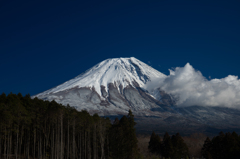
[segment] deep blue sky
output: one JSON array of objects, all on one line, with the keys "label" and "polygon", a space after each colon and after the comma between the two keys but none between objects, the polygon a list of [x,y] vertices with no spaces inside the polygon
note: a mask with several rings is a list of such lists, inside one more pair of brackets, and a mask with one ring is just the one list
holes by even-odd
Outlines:
[{"label": "deep blue sky", "polygon": [[240,1],[209,1],[198,0],[184,1],[161,0],[155,1],[114,1],[92,1],[88,0],[76,1],[52,1],[0,0],[0,66],[1,70],[0,77],[0,93],[4,92],[7,94],[11,92],[16,93],[20,92],[24,95],[28,93],[32,95],[42,92],[75,77],[99,62],[108,58],[121,57],[134,57],[150,65],[161,72],[167,74],[169,68],[183,66],[188,62],[196,69],[201,71],[205,77],[218,78],[223,78],[230,74],[240,76]]}]

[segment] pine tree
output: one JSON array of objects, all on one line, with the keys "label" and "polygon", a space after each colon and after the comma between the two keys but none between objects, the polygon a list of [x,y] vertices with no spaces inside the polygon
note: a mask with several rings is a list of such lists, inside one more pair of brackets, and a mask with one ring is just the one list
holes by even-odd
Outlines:
[{"label": "pine tree", "polygon": [[133,115],[131,110],[129,110],[129,112],[127,116],[129,123],[130,127],[129,128],[129,138],[131,139],[129,145],[129,146],[131,150],[129,158],[133,159],[134,158],[138,158],[140,154],[139,153],[138,144],[137,146],[138,141],[136,135],[136,130],[134,126],[136,125],[136,122],[134,120],[134,115]]},{"label": "pine tree", "polygon": [[135,126],[136,123],[134,121],[134,116],[131,111],[130,109],[129,112],[127,116],[123,116],[120,120],[119,122],[117,118],[116,118],[113,125],[111,129],[111,141],[110,146],[112,154],[111,155],[112,158],[121,159],[132,159],[137,158],[139,157],[139,153],[137,145],[137,139],[134,126]]},{"label": "pine tree", "polygon": [[165,157],[166,158],[172,157],[171,156],[171,155],[173,152],[173,146],[171,140],[171,138],[167,132],[166,132],[164,136],[163,141],[161,145],[161,155]]},{"label": "pine tree", "polygon": [[154,130],[151,135],[148,148],[151,153],[160,154],[161,146],[161,140],[159,136],[155,134]]},{"label": "pine tree", "polygon": [[207,159],[211,159],[212,158],[211,155],[211,149],[212,143],[210,139],[208,138],[210,137],[207,137],[201,150],[201,153],[203,157]]},{"label": "pine tree", "polygon": [[171,154],[171,158],[177,158],[175,159],[186,158],[184,157],[188,156],[188,148],[186,144],[185,144],[183,139],[182,138],[178,132],[177,134],[172,136],[171,140],[173,147],[173,153]]}]

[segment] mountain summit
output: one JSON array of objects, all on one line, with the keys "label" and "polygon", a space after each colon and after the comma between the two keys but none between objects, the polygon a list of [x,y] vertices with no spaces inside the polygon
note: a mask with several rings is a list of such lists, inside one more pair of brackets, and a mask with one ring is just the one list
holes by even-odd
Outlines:
[{"label": "mountain summit", "polygon": [[167,76],[163,74],[144,63],[133,57],[129,58],[118,58],[108,59],[101,62],[85,72],[85,73],[81,74],[73,79],[70,80],[54,88],[39,94],[36,96],[41,96],[49,94],[68,90],[74,88],[79,88],[86,87],[95,90],[101,97],[105,96],[102,94],[101,87],[104,87],[106,92],[108,92],[108,84],[113,83],[119,90],[128,86],[136,87],[144,87],[147,82],[151,81],[151,79],[162,78]]},{"label": "mountain summit", "polygon": [[[167,76],[144,63],[133,57],[129,58],[117,58],[109,59],[105,60],[94,66],[88,70],[84,73],[56,87],[34,96],[45,100],[54,100],[59,103],[66,105],[68,104],[75,107],[80,110],[85,109],[91,112],[97,112],[104,115],[109,114],[116,113],[120,113],[127,112],[129,109],[141,111],[142,110],[154,108],[159,107],[159,105],[164,105],[164,101],[158,101],[157,98],[159,98],[159,94],[164,94],[163,92],[149,91],[144,89],[145,85],[150,82],[154,79],[161,79]],[[149,92],[155,92],[151,94]]]}]

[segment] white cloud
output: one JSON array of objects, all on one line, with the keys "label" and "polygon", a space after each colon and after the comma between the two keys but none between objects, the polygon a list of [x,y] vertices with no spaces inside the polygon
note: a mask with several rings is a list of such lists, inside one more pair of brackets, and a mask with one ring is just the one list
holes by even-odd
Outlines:
[{"label": "white cloud", "polygon": [[203,76],[200,71],[195,70],[188,62],[184,67],[178,67],[174,69],[169,70],[170,74],[164,79],[158,80],[154,80],[146,86],[148,90],[152,88],[157,85],[163,90],[168,93],[172,94],[174,96],[178,97],[177,106],[190,106],[194,105],[207,106],[222,106],[227,107],[240,108],[240,81],[237,76],[230,75],[224,78],[220,79],[208,79]]}]

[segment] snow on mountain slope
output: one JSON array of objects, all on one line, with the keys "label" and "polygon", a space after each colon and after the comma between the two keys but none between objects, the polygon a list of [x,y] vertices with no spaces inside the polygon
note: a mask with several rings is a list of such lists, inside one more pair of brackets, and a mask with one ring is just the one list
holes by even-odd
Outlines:
[{"label": "snow on mountain slope", "polygon": [[108,92],[108,84],[113,83],[119,90],[121,86],[124,88],[129,85],[135,88],[136,82],[140,87],[144,87],[145,84],[152,79],[166,78],[166,75],[163,74],[144,63],[133,57],[129,58],[118,58],[108,59],[101,62],[85,72],[85,73],[81,74],[73,79],[70,80],[56,87],[46,91],[35,96],[44,96],[48,94],[55,93],[71,89],[72,88],[79,87],[77,88],[86,87],[92,89],[94,88],[97,93],[102,96],[101,90],[101,86],[105,86],[106,92]]}]

